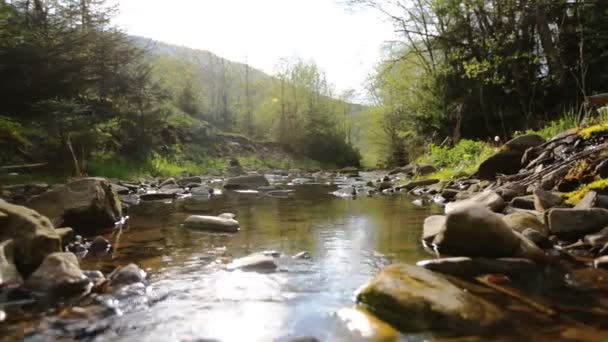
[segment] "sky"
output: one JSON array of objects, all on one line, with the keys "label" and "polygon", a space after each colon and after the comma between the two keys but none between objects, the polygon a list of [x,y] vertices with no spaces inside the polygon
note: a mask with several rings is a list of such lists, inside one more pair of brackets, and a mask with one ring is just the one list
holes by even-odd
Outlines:
[{"label": "sky", "polygon": [[354,88],[358,93],[357,102],[361,102],[366,95],[364,86],[375,65],[381,60],[383,44],[394,37],[392,25],[380,14],[370,9],[351,9],[337,0],[113,0],[120,8],[114,22],[128,33],[178,45],[207,50],[230,60],[247,63],[252,66],[272,74],[281,58],[299,57],[305,60],[314,60],[326,73],[329,81],[334,84],[337,93]]}]

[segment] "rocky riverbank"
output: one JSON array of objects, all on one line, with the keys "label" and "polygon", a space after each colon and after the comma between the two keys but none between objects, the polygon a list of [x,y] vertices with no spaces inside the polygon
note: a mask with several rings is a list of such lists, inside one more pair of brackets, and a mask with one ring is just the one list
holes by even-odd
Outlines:
[{"label": "rocky riverbank", "polygon": [[[608,202],[600,185],[606,173],[604,132],[569,131],[547,141],[537,136],[523,136],[513,140],[481,165],[473,177],[453,180],[424,179],[437,170],[431,165],[411,165],[388,172],[362,175],[355,168],[313,173],[296,170],[264,170],[258,173],[245,172],[236,161],[230,162],[224,177],[198,176],[123,181],[98,178],[84,178],[57,185],[33,184],[2,187],[0,209],[0,316],[3,321],[15,323],[38,316],[57,316],[61,321],[120,314],[120,301],[134,297],[149,303],[162,299],[164,294],[147,291],[146,269],[127,263],[111,268],[89,268],[91,259],[111,255],[114,248],[104,232],[120,232],[131,211],[139,210],[141,203],[172,203],[196,210],[197,201],[211,201],[229,191],[244,196],[265,196],[282,199],[292,196],[295,188],[310,185],[331,186],[335,197],[353,199],[363,196],[394,196],[405,193],[415,197],[414,202],[418,206],[441,205],[445,214],[429,216],[420,229],[420,240],[431,256],[415,265],[391,264],[357,294],[358,309],[345,309],[336,314],[343,320],[366,321],[381,336],[397,336],[395,328],[403,332],[432,330],[461,334],[491,332],[510,323],[501,305],[503,301],[535,312],[543,319],[559,321],[561,314],[569,310],[577,310],[593,321],[601,318],[608,309],[602,302],[594,302],[593,306],[569,307],[546,300],[547,294],[529,290],[543,283],[585,292],[585,302],[608,290],[606,264],[608,245]],[[211,248],[204,255],[209,262],[226,271],[239,270],[268,273],[281,272],[282,260],[310,259],[308,252],[287,256],[278,251],[258,251],[234,260],[224,248]],[[183,222],[183,229],[219,234],[242,234],[238,216],[220,211],[203,215],[190,215]],[[76,326],[69,336],[95,336],[95,326]]]},{"label": "rocky riverbank", "polygon": [[[489,293],[499,293],[556,321],[559,316],[572,308],[554,307],[544,302],[542,295],[528,291],[533,284],[554,281],[555,286],[582,289],[589,295],[601,296],[608,288],[608,209],[608,187],[603,184],[608,172],[608,133],[605,128],[566,131],[547,141],[537,135],[524,135],[507,142],[503,148],[480,165],[473,177],[454,180],[422,179],[382,190],[386,192],[406,192],[419,198],[413,202],[422,205],[433,203],[444,206],[445,215],[428,216],[422,228],[421,242],[435,258],[418,262],[416,266],[401,264],[390,266],[362,289],[357,298],[359,303],[380,318],[405,331],[437,329],[466,332],[484,327],[487,331],[506,324],[500,310],[485,300]],[[590,325],[600,322],[608,306],[597,301],[592,308],[576,308],[590,316]],[[405,172],[415,173],[416,164],[390,172],[384,182],[390,182],[392,176]],[[480,291],[478,285],[487,288]]]}]

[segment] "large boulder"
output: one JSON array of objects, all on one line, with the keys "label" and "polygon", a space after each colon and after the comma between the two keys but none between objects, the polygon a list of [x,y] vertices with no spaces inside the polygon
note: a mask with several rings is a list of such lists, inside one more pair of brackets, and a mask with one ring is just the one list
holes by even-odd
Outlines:
[{"label": "large boulder", "polygon": [[515,150],[504,150],[498,152],[481,163],[475,175],[480,179],[487,180],[494,180],[498,174],[510,175],[515,174],[521,169],[521,162],[523,154],[523,151]]},{"label": "large boulder", "polygon": [[0,288],[8,286],[13,286],[20,285],[23,281],[22,277],[17,270],[13,262],[14,260],[13,256],[14,254],[14,244],[12,240],[7,240],[0,243]]},{"label": "large boulder", "polygon": [[598,231],[607,226],[608,226],[608,210],[602,208],[580,209],[558,208],[551,208],[546,215],[549,230],[552,234],[566,236],[579,237],[588,233],[593,233]]},{"label": "large boulder", "polygon": [[53,253],[47,256],[37,270],[26,279],[25,286],[32,291],[51,296],[58,296],[62,297],[84,293],[90,290],[91,284],[90,280],[80,269],[77,258],[73,253],[65,253]]},{"label": "large boulder", "polygon": [[441,254],[456,256],[499,258],[504,257],[515,257],[528,258],[540,262],[544,262],[544,253],[531,242],[510,228],[499,215],[482,206],[477,205],[462,206],[446,215],[445,225],[434,239],[433,243]]},{"label": "large boulder", "polygon": [[541,145],[545,143],[545,139],[540,136],[536,134],[525,134],[512,139],[505,144],[506,147],[511,150],[515,150],[525,152],[528,148],[535,147]]},{"label": "large boulder", "polygon": [[102,178],[81,178],[30,199],[25,205],[47,216],[58,227],[67,226],[72,227],[77,234],[89,235],[100,229],[112,227],[122,216],[120,201],[110,182]]},{"label": "large boulder", "polygon": [[9,204],[5,202],[0,202],[0,240],[2,241],[11,239],[14,243],[14,252],[15,262],[20,272],[24,274],[28,274],[34,271],[42,262],[47,255],[52,253],[61,251],[62,241],[49,219],[41,215],[35,211],[26,207]]},{"label": "large boulder", "polygon": [[224,188],[227,189],[256,189],[263,186],[268,186],[269,184],[268,180],[262,175],[247,175],[243,176],[239,176],[230,178],[225,181]]},{"label": "large boulder", "polygon": [[403,331],[423,331],[433,329],[444,329],[462,331],[485,329],[491,328],[499,323],[505,318],[503,314],[497,307],[483,299],[460,289],[439,275],[420,267],[404,264],[396,264],[387,267],[358,293],[356,300],[381,319]]},{"label": "large boulder", "polygon": [[190,215],[184,222],[184,226],[189,229],[200,230],[215,232],[226,232],[233,233],[238,232],[239,228],[239,223],[234,218],[214,216]]}]

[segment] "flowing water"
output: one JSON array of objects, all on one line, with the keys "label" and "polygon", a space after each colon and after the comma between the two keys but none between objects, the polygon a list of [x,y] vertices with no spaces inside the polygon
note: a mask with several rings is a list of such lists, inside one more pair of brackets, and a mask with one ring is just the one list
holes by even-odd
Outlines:
[{"label": "flowing water", "polygon": [[[131,210],[128,225],[108,235],[114,245],[114,253],[101,259],[84,259],[82,269],[100,269],[106,272],[117,266],[135,262],[148,272],[150,283],[145,296],[136,296],[117,304],[114,315],[86,317],[56,324],[50,319],[35,324],[48,329],[37,328],[28,338],[33,341],[53,340],[56,336],[94,340],[189,341],[206,339],[225,341],[266,341],[285,340],[298,336],[312,336],[322,341],[349,341],[358,339],[336,315],[337,310],[354,306],[354,292],[391,262],[413,262],[430,257],[419,244],[423,219],[441,208],[420,208],[411,204],[412,198],[405,195],[366,197],[342,199],[329,194],[337,188],[333,185],[318,184],[291,187],[295,192],[287,198],[275,198],[259,193],[242,193],[228,192],[212,199],[186,198],[174,201],[143,202]],[[187,216],[193,214],[217,215],[224,212],[236,213],[242,229],[236,234],[213,234],[188,230],[180,225]],[[266,250],[281,252],[278,271],[268,273],[235,271],[229,272],[222,268],[222,259],[235,258]],[[431,334],[401,335],[402,340],[425,340]],[[295,259],[290,256],[302,251],[309,251],[311,259]],[[519,304],[519,312],[529,312]]]}]

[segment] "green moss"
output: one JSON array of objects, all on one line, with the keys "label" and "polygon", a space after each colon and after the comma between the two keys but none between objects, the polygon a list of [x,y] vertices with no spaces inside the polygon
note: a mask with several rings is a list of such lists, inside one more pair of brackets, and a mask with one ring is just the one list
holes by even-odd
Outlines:
[{"label": "green moss", "polygon": [[608,179],[600,179],[593,182],[583,186],[575,191],[565,194],[565,203],[571,205],[575,205],[579,203],[582,199],[589,191],[596,190],[603,190],[608,188]]},{"label": "green moss", "polygon": [[595,134],[608,131],[608,123],[601,123],[603,124],[599,124],[595,125],[579,130],[579,135],[581,135],[584,139],[588,139],[595,135]]}]

